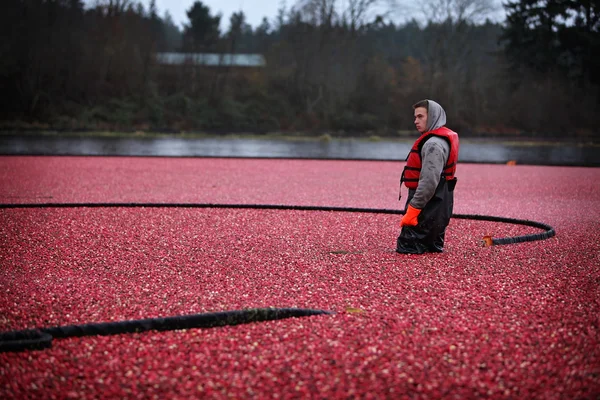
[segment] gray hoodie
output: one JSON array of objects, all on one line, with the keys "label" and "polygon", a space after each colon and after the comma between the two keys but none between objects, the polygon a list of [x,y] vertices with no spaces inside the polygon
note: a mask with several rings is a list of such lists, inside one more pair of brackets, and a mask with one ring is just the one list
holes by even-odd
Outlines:
[{"label": "gray hoodie", "polygon": [[[433,137],[426,141],[421,150],[422,165],[418,185],[414,195],[410,202],[411,206],[418,209],[423,209],[435,193],[436,188],[439,183],[444,166],[447,162],[450,151],[450,147],[447,141],[441,138]],[[441,127],[446,124],[446,114],[443,108],[436,102],[432,100],[428,100],[428,121],[427,132]]]}]

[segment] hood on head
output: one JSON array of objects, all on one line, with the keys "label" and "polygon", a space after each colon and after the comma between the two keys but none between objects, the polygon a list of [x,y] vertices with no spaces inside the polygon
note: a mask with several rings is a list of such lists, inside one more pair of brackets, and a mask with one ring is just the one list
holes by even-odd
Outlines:
[{"label": "hood on head", "polygon": [[431,131],[438,128],[443,127],[446,123],[446,115],[445,111],[440,104],[432,100],[427,99],[428,107],[428,126],[426,127],[426,131]]}]

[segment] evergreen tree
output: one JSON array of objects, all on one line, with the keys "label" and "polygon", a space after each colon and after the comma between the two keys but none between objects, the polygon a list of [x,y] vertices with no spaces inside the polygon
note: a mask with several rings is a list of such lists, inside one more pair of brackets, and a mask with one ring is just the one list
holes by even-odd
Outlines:
[{"label": "evergreen tree", "polygon": [[600,83],[599,78],[592,76],[591,71],[599,69],[600,63],[595,55],[600,51],[600,0],[571,1],[567,0],[518,0],[506,3],[507,17],[506,26],[502,35],[502,40],[505,45],[507,55],[514,70],[526,69],[541,74],[557,72],[565,77],[583,84],[589,82]]},{"label": "evergreen tree", "polygon": [[209,7],[204,5],[201,1],[196,1],[187,12],[190,23],[185,26],[184,35],[184,48],[188,51],[197,52],[210,51],[216,44],[220,36],[220,31],[219,27],[221,18],[220,14],[212,17]]},{"label": "evergreen tree", "polygon": [[164,15],[162,19],[164,37],[161,43],[160,51],[180,51],[182,45],[183,35],[180,29],[174,22],[171,15],[168,11],[165,11]]}]

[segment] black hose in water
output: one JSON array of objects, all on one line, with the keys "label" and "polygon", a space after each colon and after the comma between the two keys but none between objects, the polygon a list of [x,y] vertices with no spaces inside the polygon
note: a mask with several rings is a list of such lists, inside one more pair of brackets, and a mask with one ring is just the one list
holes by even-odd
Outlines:
[{"label": "black hose in water", "polygon": [[[152,330],[158,331],[222,326],[313,315],[333,314],[329,311],[308,309],[266,308],[181,316],[106,323],[94,323],[81,325],[63,326],[0,333],[0,352],[40,349],[51,347],[53,338],[59,338],[141,332]],[[0,204],[0,209],[17,208],[76,208],[80,207],[95,208],[218,208],[280,210],[315,211],[346,212],[388,214],[405,214],[402,210],[321,206],[308,206],[253,204],[172,203],[28,203],[24,204]],[[523,225],[545,230],[541,233],[501,238],[490,238],[490,245],[503,245],[549,239],[555,235],[555,230],[549,225],[534,221],[492,216],[463,214],[453,214],[451,218],[478,220]]]},{"label": "black hose in water", "polygon": [[[28,203],[14,204],[0,204],[0,208],[74,208],[78,207],[99,208],[220,208],[243,209],[286,210],[311,211],[348,212],[387,214],[404,214],[403,210],[346,207],[320,206],[281,205],[265,204],[233,204],[211,203]],[[490,238],[490,245],[502,245],[544,240],[555,236],[554,228],[544,223],[528,220],[473,214],[453,214],[451,218],[462,219],[467,219],[523,225],[545,230],[541,233],[530,234],[512,237],[496,238]]]},{"label": "black hose in water", "polygon": [[93,323],[78,325],[61,326],[8,332],[0,334],[0,352],[14,352],[28,350],[38,350],[51,347],[53,338],[62,338],[101,335],[112,335],[128,333],[136,333],[150,331],[161,331],[196,328],[208,328],[237,325],[257,322],[320,315],[329,315],[334,313],[329,311],[314,309],[286,308],[256,308],[250,309],[169,317],[101,323]]}]

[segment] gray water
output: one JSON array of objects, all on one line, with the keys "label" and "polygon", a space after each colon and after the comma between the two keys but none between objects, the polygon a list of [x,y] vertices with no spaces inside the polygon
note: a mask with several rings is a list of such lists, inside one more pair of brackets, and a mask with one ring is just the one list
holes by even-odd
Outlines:
[{"label": "gray water", "polygon": [[[395,141],[333,140],[235,139],[227,138],[201,138],[197,139],[165,138],[65,137],[52,136],[0,136],[0,155],[50,155],[127,156],[202,157],[288,158],[379,160],[405,160],[412,143]],[[517,164],[545,165],[600,166],[600,147],[596,145],[582,145],[575,143],[507,143],[476,140],[461,140],[460,161],[475,163],[504,163],[515,160]]]}]

